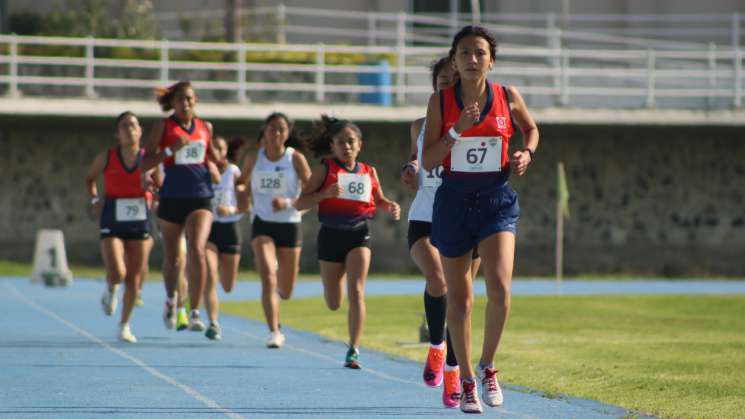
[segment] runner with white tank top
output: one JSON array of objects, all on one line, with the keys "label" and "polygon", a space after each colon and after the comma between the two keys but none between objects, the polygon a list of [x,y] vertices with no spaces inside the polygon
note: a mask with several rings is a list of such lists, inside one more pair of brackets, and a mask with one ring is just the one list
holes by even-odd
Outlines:
[{"label": "runner with white tank top", "polygon": [[306,159],[301,151],[305,144],[298,139],[291,120],[283,113],[272,113],[265,120],[259,143],[259,150],[255,153],[247,156],[239,183],[250,185],[253,204],[252,223],[252,239],[251,243],[256,267],[262,282],[262,304],[266,320],[270,333],[266,343],[267,348],[279,348],[284,344],[285,336],[280,332],[279,305],[278,297],[286,300],[290,298],[298,275],[302,242],[301,221],[301,212],[296,209],[295,204],[303,187],[310,177],[311,172]]}]

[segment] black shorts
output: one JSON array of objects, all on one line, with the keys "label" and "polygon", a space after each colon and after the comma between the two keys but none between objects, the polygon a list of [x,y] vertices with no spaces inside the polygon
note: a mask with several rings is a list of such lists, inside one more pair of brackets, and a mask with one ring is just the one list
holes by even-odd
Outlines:
[{"label": "black shorts", "polygon": [[141,241],[148,240],[150,236],[149,232],[145,230],[139,231],[118,231],[100,232],[100,239],[111,238],[111,237],[118,238],[122,240],[137,240]]},{"label": "black shorts", "polygon": [[237,222],[230,222],[226,223],[218,222],[213,222],[208,240],[208,242],[214,244],[217,248],[219,254],[241,254],[241,233]]},{"label": "black shorts", "polygon": [[352,229],[342,229],[330,227],[322,225],[318,234],[317,245],[318,259],[323,261],[341,263],[345,262],[347,254],[355,248],[362,247],[370,248],[370,237],[367,223],[364,224],[358,228]]},{"label": "black shorts", "polygon": [[[407,236],[409,251],[410,251],[415,243],[422,238],[431,236],[431,231],[432,223],[430,222],[411,220],[409,224]],[[477,259],[480,257],[478,253],[478,249],[474,248],[472,252],[472,259]]]},{"label": "black shorts", "polygon": [[285,223],[265,221],[255,215],[252,225],[252,240],[259,236],[268,236],[273,240],[276,247],[287,247],[292,248],[302,246],[302,233],[300,227],[300,223]]},{"label": "black shorts", "polygon": [[183,225],[190,214],[197,210],[206,210],[211,211],[212,207],[211,203],[212,198],[160,198],[157,214],[159,218],[171,223]]}]

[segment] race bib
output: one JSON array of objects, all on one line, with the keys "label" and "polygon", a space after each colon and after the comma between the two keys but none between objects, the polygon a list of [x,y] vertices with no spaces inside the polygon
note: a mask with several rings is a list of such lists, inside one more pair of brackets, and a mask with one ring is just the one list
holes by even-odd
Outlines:
[{"label": "race bib", "polygon": [[203,139],[189,142],[175,153],[175,163],[179,165],[201,164],[204,162],[206,151],[206,143]]},{"label": "race bib", "polygon": [[259,193],[278,195],[284,195],[287,191],[287,182],[283,171],[255,171],[252,180],[252,188]]},{"label": "race bib", "polygon": [[342,191],[338,198],[356,201],[369,202],[371,194],[371,180],[369,175],[363,174],[339,173],[338,176],[338,184],[342,187]]},{"label": "race bib", "polygon": [[451,151],[451,170],[455,172],[485,173],[486,172],[501,172],[502,148],[502,137],[462,137],[455,144]]},{"label": "race bib", "polygon": [[442,181],[442,175],[444,168],[440,165],[431,170],[427,170],[421,169],[420,174],[422,178],[422,186],[429,188],[436,189],[441,185]]},{"label": "race bib", "polygon": [[125,199],[121,198],[116,200],[115,215],[115,220],[118,222],[139,221],[143,221],[147,219],[146,204],[144,198],[137,198]]}]

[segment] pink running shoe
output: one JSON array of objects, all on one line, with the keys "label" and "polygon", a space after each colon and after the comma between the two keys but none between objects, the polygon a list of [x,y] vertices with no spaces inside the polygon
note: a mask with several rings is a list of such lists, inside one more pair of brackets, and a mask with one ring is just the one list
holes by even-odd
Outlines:
[{"label": "pink running shoe", "polygon": [[443,404],[447,408],[458,408],[460,405],[461,390],[459,368],[456,367],[455,369],[450,371],[446,370],[444,372],[444,385],[442,397]]},{"label": "pink running shoe", "polygon": [[439,387],[443,381],[443,373],[444,361],[446,352],[445,349],[438,349],[430,346],[425,364],[423,375],[423,379],[426,385],[430,387]]}]

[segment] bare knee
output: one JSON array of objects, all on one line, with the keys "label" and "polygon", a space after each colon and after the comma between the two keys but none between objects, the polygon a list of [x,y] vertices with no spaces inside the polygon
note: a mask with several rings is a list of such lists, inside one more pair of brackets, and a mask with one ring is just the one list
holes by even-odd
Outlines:
[{"label": "bare knee", "polygon": [[461,315],[467,315],[471,313],[473,305],[473,298],[466,295],[459,295],[449,295],[447,300],[448,304],[448,310]]},{"label": "bare knee", "polygon": [[292,290],[286,290],[278,289],[277,293],[282,300],[287,300],[291,298],[292,294]]},{"label": "bare knee", "polygon": [[495,281],[493,286],[487,287],[487,298],[490,303],[495,304],[502,306],[509,306],[511,298],[511,294],[510,287],[507,285],[508,281],[500,279],[500,280]]}]

